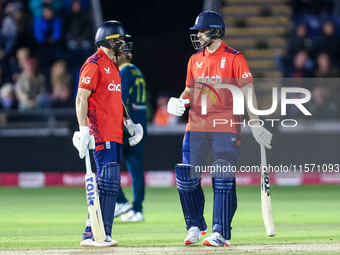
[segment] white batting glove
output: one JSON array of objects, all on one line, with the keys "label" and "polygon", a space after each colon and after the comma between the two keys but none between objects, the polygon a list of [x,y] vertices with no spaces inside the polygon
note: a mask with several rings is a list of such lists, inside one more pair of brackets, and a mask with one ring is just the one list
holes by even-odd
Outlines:
[{"label": "white batting glove", "polygon": [[140,142],[143,137],[143,129],[141,125],[142,124],[134,124],[131,119],[127,119],[126,121],[124,118],[124,123],[129,132],[132,137],[129,138],[129,142],[130,146],[134,146]]},{"label": "white batting glove", "polygon": [[93,135],[90,135],[89,130],[90,130],[88,126],[79,126],[80,131],[78,131],[74,132],[73,139],[73,144],[77,149],[79,152],[79,156],[81,159],[85,157],[86,150],[87,148],[91,149],[95,149],[95,140]]},{"label": "white batting glove", "polygon": [[171,97],[167,105],[167,109],[168,113],[178,116],[182,116],[185,111],[186,108],[185,107],[186,104],[189,104],[189,99],[184,99]]},{"label": "white batting glove", "polygon": [[261,127],[260,123],[255,123],[251,128],[253,135],[255,139],[260,145],[264,145],[266,148],[270,149],[272,148],[270,144],[273,136],[268,130],[263,127]]}]

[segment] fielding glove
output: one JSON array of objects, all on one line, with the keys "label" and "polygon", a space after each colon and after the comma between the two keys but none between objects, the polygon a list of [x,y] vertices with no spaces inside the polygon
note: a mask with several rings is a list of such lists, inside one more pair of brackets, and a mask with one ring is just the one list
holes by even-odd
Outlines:
[{"label": "fielding glove", "polygon": [[91,149],[95,149],[95,140],[93,135],[90,135],[89,130],[90,130],[88,126],[79,126],[80,131],[78,131],[74,132],[73,139],[73,144],[77,149],[79,152],[79,156],[81,159],[84,158],[86,151],[87,148]]},{"label": "fielding glove", "polygon": [[186,108],[185,107],[186,104],[189,104],[189,99],[184,99],[171,97],[167,105],[167,109],[168,113],[178,116],[182,116],[185,111]]}]

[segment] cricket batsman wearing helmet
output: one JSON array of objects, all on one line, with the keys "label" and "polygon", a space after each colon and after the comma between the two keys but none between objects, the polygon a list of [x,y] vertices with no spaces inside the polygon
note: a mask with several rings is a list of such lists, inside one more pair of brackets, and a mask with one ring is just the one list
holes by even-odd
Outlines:
[{"label": "cricket batsman wearing helmet", "polygon": [[[205,11],[197,16],[194,26],[189,29],[198,33],[190,35],[194,48],[199,51],[190,57],[187,69],[186,88],[179,98],[171,98],[168,103],[168,112],[175,115],[180,116],[184,113],[186,106],[191,105],[189,113],[189,121],[186,128],[182,150],[182,164],[177,164],[175,168],[176,181],[188,233],[184,241],[185,245],[199,242],[201,236],[207,232],[207,226],[203,215],[205,198],[201,186],[200,174],[193,174],[195,166],[203,166],[207,155],[212,147],[214,155],[214,163],[215,169],[230,169],[230,166],[235,166],[239,158],[241,139],[241,115],[233,115],[233,97],[231,91],[225,87],[226,83],[241,89],[247,103],[249,87],[253,90],[253,105],[257,109],[257,103],[253,87],[253,79],[245,59],[241,53],[229,47],[221,40],[225,32],[225,26],[223,18],[217,12]],[[203,244],[209,246],[229,246],[231,237],[231,222],[237,207],[235,172],[212,173],[212,184],[214,193],[212,234],[204,240]],[[258,143],[270,149],[272,134],[256,121],[252,123],[252,133]],[[215,125],[214,119],[225,119],[234,125]],[[250,119],[259,120],[258,116],[249,111],[248,106],[247,108]]]},{"label": "cricket batsman wearing helmet", "polygon": [[98,29],[96,33],[95,42],[99,47],[96,53],[89,57],[81,68],[79,80],[78,91],[76,99],[76,112],[79,125],[79,131],[75,132],[73,138],[74,146],[78,149],[80,158],[84,158],[87,148],[92,149],[97,169],[97,179],[100,204],[106,237],[105,241],[97,244],[92,237],[90,222],[88,219],[81,243],[82,246],[115,246],[119,243],[111,238],[112,226],[115,210],[116,198],[120,185],[120,168],[122,151],[124,124],[127,128],[131,136],[129,140],[130,145],[133,146],[139,143],[143,136],[143,130],[140,124],[135,125],[128,115],[122,101],[120,72],[117,63],[117,57],[123,54],[127,54],[131,49],[132,43],[125,43],[125,38],[130,36],[126,34],[124,27],[120,22],[112,20],[103,23]]}]

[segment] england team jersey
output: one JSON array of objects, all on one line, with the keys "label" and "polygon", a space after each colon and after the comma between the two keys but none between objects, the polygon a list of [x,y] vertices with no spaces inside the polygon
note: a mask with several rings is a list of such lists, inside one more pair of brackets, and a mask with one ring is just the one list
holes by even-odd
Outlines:
[{"label": "england team jersey", "polygon": [[92,92],[88,99],[88,110],[87,121],[90,128],[90,132],[95,138],[96,143],[111,141],[123,144],[123,111],[121,89],[121,80],[119,68],[113,61],[109,59],[105,52],[104,53],[99,47],[96,53],[89,57],[81,69],[78,88],[83,88],[92,91]]},{"label": "england team jersey", "polygon": [[[191,103],[191,108],[189,112],[189,121],[185,131],[216,132],[227,132],[241,134],[240,125],[231,125],[231,123],[241,122],[241,115],[233,115],[233,98],[229,89],[225,88],[221,88],[222,84],[226,84],[234,86],[240,89],[245,84],[254,82],[245,59],[241,53],[229,47],[222,41],[221,46],[213,53],[209,53],[205,48],[190,57],[187,69],[186,87],[190,87]],[[214,120],[220,120],[219,123],[226,123],[214,125]]]}]

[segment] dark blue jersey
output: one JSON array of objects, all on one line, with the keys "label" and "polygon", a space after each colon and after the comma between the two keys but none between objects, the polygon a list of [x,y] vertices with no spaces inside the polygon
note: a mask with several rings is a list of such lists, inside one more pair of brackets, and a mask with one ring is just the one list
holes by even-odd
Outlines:
[{"label": "dark blue jersey", "polygon": [[139,69],[134,65],[130,63],[127,63],[120,66],[121,78],[121,84],[122,98],[127,110],[130,117],[135,124],[140,123],[144,129],[144,133],[146,133],[147,124],[146,101],[146,84],[143,75]]}]

